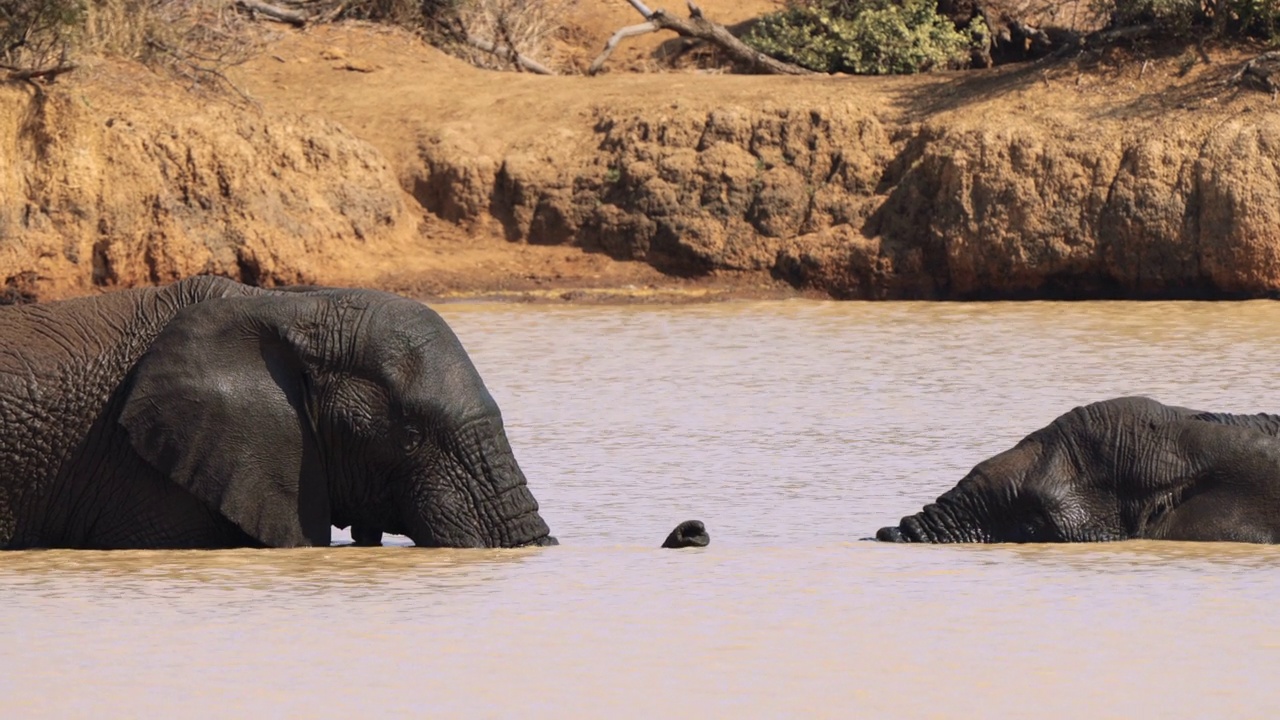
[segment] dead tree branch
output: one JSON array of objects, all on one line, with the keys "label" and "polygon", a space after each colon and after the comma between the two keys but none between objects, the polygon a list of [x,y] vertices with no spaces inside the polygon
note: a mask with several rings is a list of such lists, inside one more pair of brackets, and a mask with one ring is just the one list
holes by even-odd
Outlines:
[{"label": "dead tree branch", "polygon": [[1230,83],[1236,85],[1246,85],[1262,91],[1271,93],[1274,100],[1280,93],[1280,51],[1271,51],[1262,54],[1248,61],[1235,73],[1229,79]]},{"label": "dead tree branch", "polygon": [[1045,62],[1057,60],[1076,53],[1098,49],[1119,41],[1126,41],[1140,39],[1154,34],[1157,28],[1151,24],[1145,24],[1098,31],[1077,38],[1075,42],[1063,44],[1054,51],[1043,57],[1036,62]]},{"label": "dead tree branch", "polygon": [[37,68],[24,68],[8,65],[0,65],[0,69],[7,71],[4,78],[9,81],[29,81],[40,78],[52,79],[59,75],[76,69],[77,65],[64,63],[53,67]]},{"label": "dead tree branch", "polygon": [[523,69],[540,75],[555,75],[555,73],[547,67],[509,47],[500,46],[487,40],[468,34],[465,39],[468,44],[481,50],[495,55],[508,61],[516,64]]},{"label": "dead tree branch", "polygon": [[587,75],[595,75],[599,73],[607,59],[616,48],[620,41],[627,38],[658,31],[662,28],[651,21],[639,24],[625,27],[619,30],[609,39],[600,55],[596,58],[588,69]]},{"label": "dead tree branch", "polygon": [[714,44],[723,49],[731,59],[748,67],[753,72],[764,74],[805,75],[815,74],[813,71],[775,59],[745,44],[723,26],[705,19],[701,9],[691,0],[687,0],[690,16],[687,20],[673,16],[661,9],[651,11],[639,0],[627,0],[646,19],[646,23],[622,28],[610,38],[601,54],[592,64],[587,73],[593,75],[599,73],[606,60],[622,39],[660,30],[671,30],[681,36],[703,40]]},{"label": "dead tree branch", "polygon": [[644,3],[639,0],[627,0],[643,17],[648,18],[653,14],[653,11],[648,8]]},{"label": "dead tree branch", "polygon": [[260,14],[272,19],[299,27],[305,26],[310,19],[309,13],[291,10],[268,4],[259,0],[236,0],[237,5],[251,12]]},{"label": "dead tree branch", "polygon": [[221,70],[222,61],[217,58],[209,58],[194,52],[172,47],[153,39],[147,39],[147,44],[155,50],[168,56],[174,62],[173,69],[180,75],[187,78],[195,85],[200,85],[204,79],[210,78],[235,92],[244,102],[255,107],[260,107],[259,103],[228,78]]}]

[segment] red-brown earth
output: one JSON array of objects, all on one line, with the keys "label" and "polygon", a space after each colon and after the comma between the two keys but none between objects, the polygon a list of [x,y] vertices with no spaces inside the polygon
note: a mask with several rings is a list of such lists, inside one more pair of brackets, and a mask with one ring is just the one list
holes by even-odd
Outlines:
[{"label": "red-brown earth", "polygon": [[[664,300],[805,293],[845,298],[1258,297],[1280,292],[1280,106],[1270,96],[1226,82],[1252,49],[1210,49],[1211,62],[1153,50],[1113,49],[1072,59],[906,77],[766,77],[661,68],[653,53],[671,51],[670,34],[627,40],[601,76],[544,76],[476,69],[400,31],[360,23],[277,31],[262,53],[227,74],[256,104],[195,92],[137,65],[100,59],[45,86],[0,84],[0,291],[9,300],[60,297],[214,272],[266,285],[305,282],[370,285],[424,296],[491,295],[532,298]],[[558,67],[583,67],[613,29],[639,20],[625,1],[581,0],[555,50]],[[728,24],[748,19],[781,3],[701,2],[708,16]]]}]

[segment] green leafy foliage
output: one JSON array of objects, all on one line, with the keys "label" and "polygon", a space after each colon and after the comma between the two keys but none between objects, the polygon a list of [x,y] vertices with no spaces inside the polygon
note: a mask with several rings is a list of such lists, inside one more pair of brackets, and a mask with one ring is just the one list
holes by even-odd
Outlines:
[{"label": "green leafy foliage", "polygon": [[1172,35],[1184,35],[1194,32],[1207,33],[1223,37],[1249,37],[1263,39],[1275,39],[1280,33],[1280,0],[1095,0],[1094,9],[1107,15],[1114,27],[1151,24]]},{"label": "green leafy foliage", "polygon": [[968,62],[971,48],[985,37],[986,27],[979,19],[969,28],[959,30],[946,18],[937,14],[934,0],[809,0],[763,17],[744,41],[762,52],[817,71],[865,74],[909,74],[940,67],[961,66]]}]

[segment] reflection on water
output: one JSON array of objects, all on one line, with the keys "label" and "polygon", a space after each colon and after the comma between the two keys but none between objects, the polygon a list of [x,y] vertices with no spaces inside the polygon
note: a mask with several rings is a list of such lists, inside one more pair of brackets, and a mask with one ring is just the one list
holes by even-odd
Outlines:
[{"label": "reflection on water", "polygon": [[173,587],[178,594],[203,588],[249,588],[287,593],[329,589],[375,593],[412,575],[418,588],[447,590],[486,582],[505,564],[522,562],[534,549],[473,551],[405,548],[393,549],[338,547],[275,551],[243,550],[221,551],[142,551],[120,552],[51,550],[1,555],[0,581],[5,589],[43,588],[55,594],[77,586],[96,588],[106,584],[116,590]]},{"label": "reflection on water", "polygon": [[[1093,717],[1260,716],[1280,709],[1269,671],[1280,657],[1274,598],[1280,593],[1280,547],[1138,542],[1066,546],[896,546],[858,541],[948,489],[969,467],[1077,404],[1128,393],[1220,411],[1277,410],[1280,400],[1272,372],[1280,334],[1280,307],[1271,303],[885,304],[791,302],[666,308],[442,306],[503,409],[514,448],[561,546],[517,551],[437,551],[405,547],[213,552],[32,552],[0,554],[0,633],[14,650],[0,657],[0,710],[7,716],[163,716],[425,714],[435,717],[631,717],[699,713],[712,716]],[[707,521],[714,543],[702,551],[657,550],[676,522],[695,517]]]}]

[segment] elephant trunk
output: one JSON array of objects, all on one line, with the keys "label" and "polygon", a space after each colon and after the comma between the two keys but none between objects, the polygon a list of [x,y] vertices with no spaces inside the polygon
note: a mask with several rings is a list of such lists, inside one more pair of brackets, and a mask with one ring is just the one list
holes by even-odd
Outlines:
[{"label": "elephant trunk", "polygon": [[898,526],[882,527],[876,534],[876,540],[887,542],[952,543],[990,542],[989,535],[971,512],[963,508],[961,504],[944,497],[924,507],[920,513],[902,518]]},{"label": "elephant trunk", "polygon": [[508,548],[533,545],[542,546],[559,544],[538,512],[539,507],[515,458],[499,419],[485,419],[470,424],[459,433],[457,445],[443,458],[443,467],[436,468],[440,475],[427,485],[442,483],[446,492],[430,492],[436,501],[416,505],[422,513],[418,521],[410,521],[411,534],[416,544],[434,546]]}]

